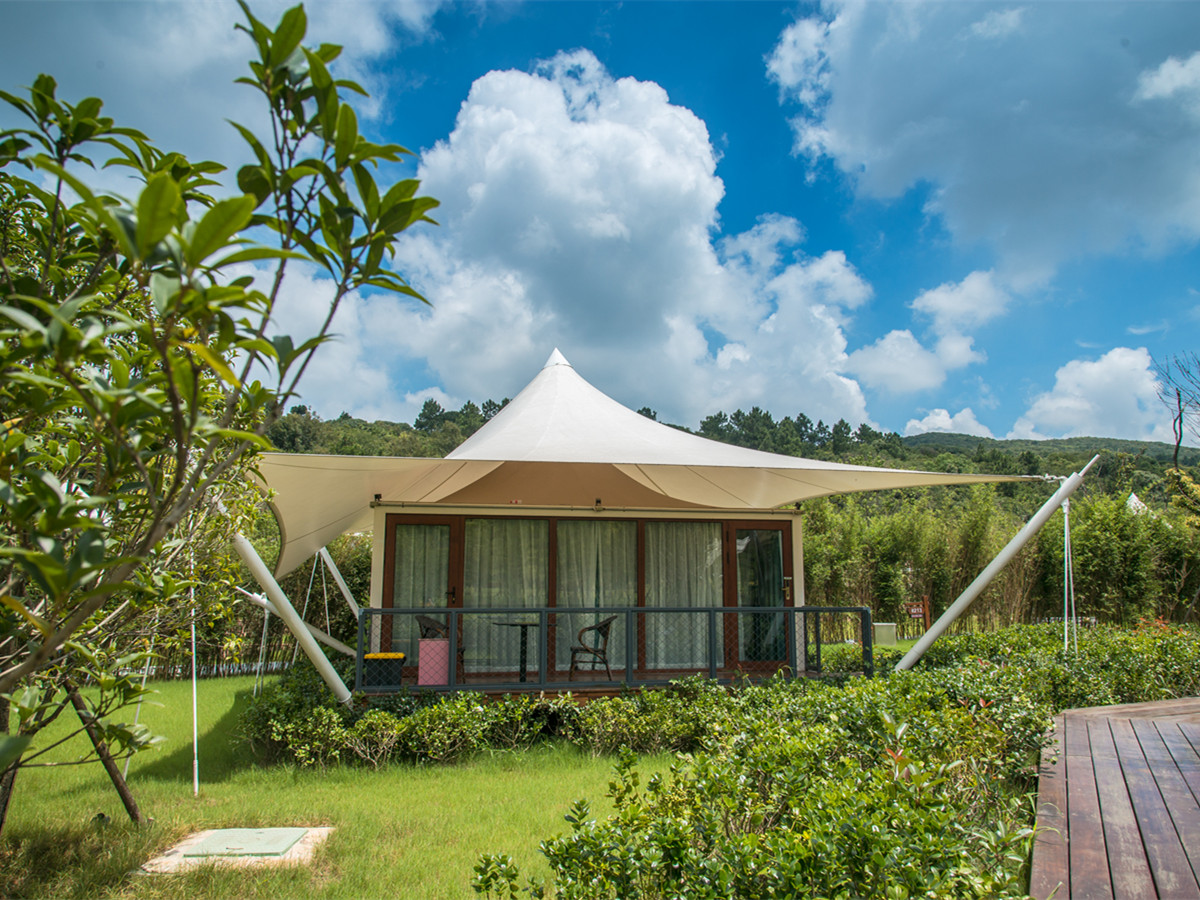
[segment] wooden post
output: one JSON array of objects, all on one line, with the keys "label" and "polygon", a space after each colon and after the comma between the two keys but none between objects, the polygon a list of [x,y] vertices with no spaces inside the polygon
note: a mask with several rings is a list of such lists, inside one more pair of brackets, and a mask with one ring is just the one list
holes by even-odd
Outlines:
[{"label": "wooden post", "polygon": [[95,726],[95,717],[87,707],[77,688],[73,685],[67,685],[71,702],[100,759],[125,807],[132,821],[140,825],[144,821],[137,804],[126,782],[114,761],[105,743]]}]

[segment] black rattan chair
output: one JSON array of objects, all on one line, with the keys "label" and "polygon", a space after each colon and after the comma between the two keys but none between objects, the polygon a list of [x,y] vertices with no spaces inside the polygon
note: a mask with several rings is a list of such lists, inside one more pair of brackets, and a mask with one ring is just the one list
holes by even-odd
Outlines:
[{"label": "black rattan chair", "polygon": [[[570,647],[571,659],[568,679],[572,681],[581,656],[582,662],[591,664],[591,671],[595,671],[598,664],[603,664],[609,681],[612,681],[612,675],[607,656],[607,647],[612,624],[619,616],[613,615],[596,624],[582,628],[577,635],[577,644]],[[595,637],[591,642],[584,636],[593,631]]]}]

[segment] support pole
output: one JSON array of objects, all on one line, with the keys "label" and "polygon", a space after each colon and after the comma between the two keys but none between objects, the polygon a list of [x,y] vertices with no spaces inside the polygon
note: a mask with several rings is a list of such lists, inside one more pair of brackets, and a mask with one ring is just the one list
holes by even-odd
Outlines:
[{"label": "support pole", "polygon": [[349,704],[352,698],[351,693],[329,661],[254,548],[244,535],[236,532],[233,536],[233,545],[255,579],[264,590],[272,604],[273,610],[285,623],[339,702]]},{"label": "support pole", "polygon": [[193,791],[194,797],[198,797],[199,789],[198,730],[197,675],[196,642],[194,594],[193,588],[191,594],[193,601],[191,616],[192,677],[192,705],[193,727]]},{"label": "support pole", "polygon": [[909,670],[925,653],[929,648],[968,607],[1030,539],[1038,532],[1058,508],[1077,490],[1088,470],[1100,458],[1097,454],[1080,472],[1072,474],[992,561],[896,665],[896,670]]},{"label": "support pole", "polygon": [[[346,644],[329,635],[315,626],[305,622],[305,627],[316,640],[347,656],[356,657],[356,652]],[[261,607],[269,614],[279,615],[275,607],[268,598],[260,594],[255,594],[236,588],[253,603]]]},{"label": "support pole", "polygon": [[339,570],[327,549],[323,547],[318,552],[329,571],[357,621],[360,614],[359,607]]}]

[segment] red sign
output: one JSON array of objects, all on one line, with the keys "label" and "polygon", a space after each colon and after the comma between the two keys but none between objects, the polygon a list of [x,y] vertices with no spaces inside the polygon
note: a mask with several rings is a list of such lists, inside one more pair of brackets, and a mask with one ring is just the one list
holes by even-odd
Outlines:
[{"label": "red sign", "polygon": [[914,603],[906,605],[908,614],[911,618],[919,618],[923,619],[925,617],[924,604],[922,603]]}]

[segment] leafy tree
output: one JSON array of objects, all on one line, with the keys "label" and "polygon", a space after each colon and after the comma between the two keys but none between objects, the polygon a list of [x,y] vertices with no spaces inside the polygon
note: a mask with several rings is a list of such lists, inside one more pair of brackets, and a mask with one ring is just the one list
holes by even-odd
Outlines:
[{"label": "leafy tree", "polygon": [[728,416],[723,412],[717,412],[702,420],[699,431],[701,436],[711,439],[732,442],[730,437],[733,430],[730,425]]},{"label": "leafy tree", "polygon": [[852,432],[848,423],[843,419],[839,419],[834,425],[830,433],[830,449],[836,455],[844,454],[850,450],[852,443]]},{"label": "leafy tree", "polygon": [[738,410],[730,416],[729,420],[735,434],[734,442],[742,446],[769,452],[773,452],[775,448],[774,441],[775,422],[769,412],[755,406],[748,413]]},{"label": "leafy tree", "polygon": [[[126,642],[130,623],[177,610],[189,584],[182,536],[225,533],[246,506],[244,472],[289,401],[345,296],[366,287],[422,298],[386,263],[394,239],[437,205],[409,179],[382,190],[375,177],[381,163],[400,161],[406,149],[365,139],[343,94],[363,89],[328,72],[340,47],[302,47],[307,25],[303,7],[290,8],[272,30],[243,7],[246,32],[256,51],[244,82],[260,93],[270,113],[270,136],[265,141],[235,123],[256,158],[237,172],[238,196],[217,200],[208,193],[221,166],[161,151],[138,131],[116,126],[95,97],[74,104],[58,99],[54,79],[40,75],[26,97],[0,93],[28,122],[0,135],[0,407],[0,689],[16,716],[16,733],[0,735],[0,824],[18,765],[34,734],[71,703],[92,732],[99,756],[135,749],[141,739],[102,719],[136,695],[119,673],[134,661]],[[326,275],[327,316],[315,335],[266,337],[291,261],[314,263]],[[128,167],[142,185],[132,202],[94,191],[80,174],[104,151],[117,154],[107,164]],[[81,704],[79,686],[85,678],[101,685],[103,697],[91,708]],[[234,268],[250,262],[271,266],[266,280],[235,276]],[[223,500],[232,518],[209,516],[206,501]]]},{"label": "leafy tree", "polygon": [[484,421],[489,421],[505,406],[510,402],[509,398],[506,398],[499,403],[493,400],[488,400],[483,403],[481,411]]},{"label": "leafy tree", "polygon": [[432,433],[445,419],[446,413],[440,404],[430,397],[425,401],[419,414],[412,425],[416,430],[425,433]]},{"label": "leafy tree", "polygon": [[480,407],[471,401],[467,401],[454,415],[454,421],[467,436],[481,428],[485,421]]},{"label": "leafy tree", "polygon": [[320,426],[320,417],[310,414],[306,406],[294,406],[289,413],[276,420],[267,430],[266,437],[276,449],[286,452],[300,453],[314,452],[317,445]]}]

